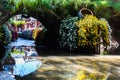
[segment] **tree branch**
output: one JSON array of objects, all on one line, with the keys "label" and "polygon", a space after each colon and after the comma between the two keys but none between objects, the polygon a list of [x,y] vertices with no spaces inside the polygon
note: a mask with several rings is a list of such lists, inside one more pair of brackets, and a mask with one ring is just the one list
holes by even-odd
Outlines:
[{"label": "tree branch", "polygon": [[23,5],[22,5],[14,12],[10,12],[2,10],[1,14],[2,13],[6,13],[5,14],[0,16],[1,17],[0,20],[0,25],[4,24],[7,20],[10,20],[8,19],[17,14],[20,14],[21,13],[23,9]]}]

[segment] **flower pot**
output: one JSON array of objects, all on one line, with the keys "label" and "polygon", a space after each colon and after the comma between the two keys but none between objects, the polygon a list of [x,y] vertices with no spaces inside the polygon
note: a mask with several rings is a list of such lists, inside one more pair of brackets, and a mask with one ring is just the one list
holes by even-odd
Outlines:
[{"label": "flower pot", "polygon": [[90,9],[84,8],[83,8],[78,12],[78,16],[80,19],[85,17],[87,15],[93,15],[93,13]]}]

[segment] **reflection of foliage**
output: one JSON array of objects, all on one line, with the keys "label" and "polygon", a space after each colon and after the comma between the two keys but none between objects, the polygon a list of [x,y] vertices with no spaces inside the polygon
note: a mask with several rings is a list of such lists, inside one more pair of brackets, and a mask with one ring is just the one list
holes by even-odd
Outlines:
[{"label": "reflection of foliage", "polygon": [[76,17],[71,17],[69,16],[63,20],[62,21],[59,32],[60,37],[60,41],[59,44],[60,42],[60,47],[65,48],[69,48],[70,50],[74,50],[72,49],[77,48],[77,41],[78,43],[77,38],[77,27],[75,26],[75,22],[79,19]]},{"label": "reflection of foliage", "polygon": [[8,55],[6,59],[4,61],[4,65],[15,65],[15,61],[13,57],[10,55]]},{"label": "reflection of foliage", "polygon": [[74,80],[106,80],[107,76],[107,73],[102,74],[102,75],[94,73],[88,73],[87,71],[82,70],[78,71],[77,76],[78,77]]},{"label": "reflection of foliage", "polygon": [[18,49],[14,50],[13,49],[12,54],[25,54],[25,52],[24,51],[16,50]]},{"label": "reflection of foliage", "polygon": [[78,33],[79,42],[78,43],[79,46],[83,46],[87,45],[96,46],[98,43],[99,45],[100,39],[101,36],[104,45],[108,45],[109,43],[109,34],[110,34],[108,30],[108,26],[106,22],[107,21],[101,20],[99,20],[95,17],[91,15],[86,16],[83,20],[81,20],[77,21],[76,24],[78,27],[79,28]]},{"label": "reflection of foliage", "polygon": [[107,80],[108,76],[109,78],[110,69],[110,65],[105,63],[98,62],[94,62],[90,65],[83,65],[83,67],[88,67],[92,70],[90,70],[83,68],[82,70],[78,71],[76,77],[75,76],[74,80]]}]

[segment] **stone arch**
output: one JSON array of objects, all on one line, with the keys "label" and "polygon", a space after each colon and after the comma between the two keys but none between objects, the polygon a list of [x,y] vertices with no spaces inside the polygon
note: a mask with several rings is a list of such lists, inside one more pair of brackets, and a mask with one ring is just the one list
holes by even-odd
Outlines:
[{"label": "stone arch", "polygon": [[28,12],[28,15],[32,16],[40,21],[47,29],[46,36],[45,45],[48,46],[57,46],[58,45],[58,41],[57,40],[59,36],[58,34],[60,25],[60,22],[61,20],[55,16],[52,15],[48,16],[50,14],[46,12],[41,13],[45,15],[43,18],[43,16],[39,14],[40,15],[29,14]]},{"label": "stone arch", "polygon": [[[60,26],[60,19],[58,19],[57,17],[54,16],[49,16],[49,17],[47,16],[48,14],[45,13],[46,14],[46,17],[43,17],[40,15],[38,17],[34,16],[34,18],[37,18],[47,28],[47,41],[46,41],[46,45],[56,45],[57,44],[57,38],[58,38],[58,30],[59,30],[59,26]],[[44,13],[43,13],[44,14]]]},{"label": "stone arch", "polygon": [[[57,45],[58,42],[57,41],[59,34],[58,36],[59,25],[60,27],[60,22],[61,20],[57,17],[50,14],[46,12],[39,13],[38,11],[37,15],[38,14],[37,16],[36,13],[37,12],[29,12],[25,14],[29,14],[27,15],[31,16],[35,18],[43,24],[47,29],[47,34],[46,32],[47,35],[45,43],[45,45],[49,46],[52,45]],[[7,15],[7,13],[4,18],[4,20],[0,20],[2,22],[0,24],[2,25],[4,23],[10,18],[15,15],[23,13],[21,12],[23,11],[18,11],[20,12],[15,14],[11,14]],[[43,17],[43,13],[45,16],[46,17]],[[49,15],[51,16],[48,16]]]}]

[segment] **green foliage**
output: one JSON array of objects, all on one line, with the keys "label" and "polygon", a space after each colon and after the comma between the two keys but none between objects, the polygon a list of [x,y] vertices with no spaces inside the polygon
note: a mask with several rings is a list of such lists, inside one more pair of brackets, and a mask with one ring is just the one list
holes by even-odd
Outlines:
[{"label": "green foliage", "polygon": [[4,24],[3,27],[3,28],[5,32],[4,35],[5,33],[5,41],[6,43],[4,44],[9,44],[11,41],[12,36],[11,32],[8,27],[8,26]]},{"label": "green foliage", "polygon": [[13,25],[17,25],[16,26],[25,24],[25,21],[23,20],[18,20],[18,21],[11,19],[9,19],[8,22]]},{"label": "green foliage", "polygon": [[7,26],[7,25],[4,24],[4,25],[0,27],[0,45],[6,45],[10,43],[11,42],[11,38],[12,36],[10,31]]},{"label": "green foliage", "polygon": [[11,11],[12,9],[11,2],[8,0],[0,0],[0,8],[4,8],[2,9],[5,10]]},{"label": "green foliage", "polygon": [[111,6],[112,8],[112,2],[110,1],[99,1],[93,4],[95,5],[93,10],[96,16],[100,18],[103,17],[107,19],[110,18],[111,14],[112,16]]},{"label": "green foliage", "polygon": [[97,18],[91,15],[87,15],[85,18],[76,22],[76,26],[79,28],[78,33],[78,41],[79,39],[78,44],[79,46],[83,46],[88,45],[95,46],[100,43],[100,38],[101,38],[104,45],[108,45],[109,43],[109,36],[110,34],[107,22],[106,21],[101,19],[100,21],[98,18]]},{"label": "green foliage", "polygon": [[59,43],[61,48],[69,48],[70,50],[71,51],[75,49],[76,47],[77,49],[77,41],[78,43],[77,38],[77,26],[76,28],[75,23],[78,19],[78,17],[73,17],[69,16],[63,20],[62,19],[62,23],[61,23],[59,32],[60,38],[60,42]]},{"label": "green foliage", "polygon": [[2,26],[0,26],[0,45],[4,45],[5,43],[5,36],[4,31]]},{"label": "green foliage", "polygon": [[109,53],[106,51],[101,52],[103,53],[99,53],[102,55],[107,55]]},{"label": "green foliage", "polygon": [[[82,5],[83,0],[82,2],[82,0],[11,0],[11,4],[12,3],[16,6],[13,8],[17,10],[22,4],[24,6],[23,13],[29,13],[31,11],[40,12],[38,13],[43,12],[45,12],[53,15],[59,18],[63,18],[69,14],[69,13],[73,13],[71,11],[72,8],[73,12],[75,9],[75,11],[79,10],[80,6],[81,3]],[[86,1],[84,1],[84,2],[88,2]],[[83,3],[83,4],[87,4],[85,3]],[[71,8],[70,7],[71,5]]]},{"label": "green foliage", "polygon": [[18,21],[13,21],[13,24],[16,25],[21,25],[25,24],[25,21],[20,20]]},{"label": "green foliage", "polygon": [[8,21],[8,23],[13,24],[14,24],[14,21],[11,17]]},{"label": "green foliage", "polygon": [[112,8],[113,7],[115,12],[119,12],[120,14],[119,10],[120,12],[120,2],[113,2],[112,4]]},{"label": "green foliage", "polygon": [[[64,18],[70,14],[71,15],[75,15],[73,16],[77,15],[77,13],[80,9],[84,7],[87,8],[88,8],[94,11],[95,15],[98,17],[102,17],[109,18],[107,17],[111,16],[111,11],[110,7],[114,7],[115,9],[119,8],[117,6],[120,4],[116,4],[112,6],[113,1],[109,0],[105,1],[107,0],[10,0],[11,3],[15,5],[14,9],[16,10],[22,5],[24,6],[23,13],[27,13],[32,14],[31,11],[36,13],[33,14],[38,14],[42,12],[50,13],[49,14],[48,16],[52,15],[51,14],[62,20]],[[44,18],[47,15],[43,14],[42,14]]]}]

